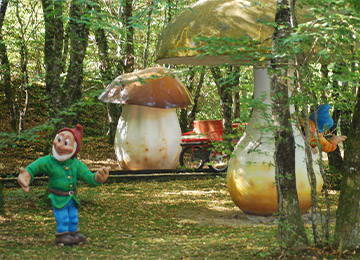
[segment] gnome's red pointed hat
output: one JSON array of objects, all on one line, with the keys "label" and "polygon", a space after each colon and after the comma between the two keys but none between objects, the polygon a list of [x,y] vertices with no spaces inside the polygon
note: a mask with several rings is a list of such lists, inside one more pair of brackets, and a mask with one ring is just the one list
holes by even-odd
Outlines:
[{"label": "gnome's red pointed hat", "polygon": [[75,141],[77,144],[77,148],[72,158],[74,158],[78,152],[79,152],[81,148],[81,144],[83,135],[83,127],[79,124],[77,124],[75,128],[64,128],[60,129],[57,133],[58,134],[64,131],[69,131],[73,134]]}]

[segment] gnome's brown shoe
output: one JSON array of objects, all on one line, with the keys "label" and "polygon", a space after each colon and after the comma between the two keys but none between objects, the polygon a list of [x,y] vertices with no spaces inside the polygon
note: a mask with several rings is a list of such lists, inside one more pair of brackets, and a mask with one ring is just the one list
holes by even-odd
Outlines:
[{"label": "gnome's brown shoe", "polygon": [[78,231],[73,231],[75,232],[71,232],[70,234],[74,239],[78,241],[78,243],[83,243],[84,245],[87,241],[86,237]]},{"label": "gnome's brown shoe", "polygon": [[78,243],[78,240],[72,236],[71,236],[69,232],[66,232],[62,233],[58,233],[54,236],[56,236],[55,241],[56,244],[73,245]]}]

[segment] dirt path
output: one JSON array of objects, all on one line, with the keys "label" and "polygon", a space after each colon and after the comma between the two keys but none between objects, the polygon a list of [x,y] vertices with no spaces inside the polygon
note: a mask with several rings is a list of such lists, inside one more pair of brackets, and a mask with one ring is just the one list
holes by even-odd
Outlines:
[{"label": "dirt path", "polygon": [[[232,227],[239,227],[245,225],[277,225],[278,221],[278,216],[261,216],[245,214],[241,210],[236,207],[232,208],[221,207],[217,207],[213,209],[191,210],[176,213],[180,223],[187,223],[203,225],[220,225]],[[306,213],[302,215],[302,217],[305,223],[311,223],[311,213]]]}]

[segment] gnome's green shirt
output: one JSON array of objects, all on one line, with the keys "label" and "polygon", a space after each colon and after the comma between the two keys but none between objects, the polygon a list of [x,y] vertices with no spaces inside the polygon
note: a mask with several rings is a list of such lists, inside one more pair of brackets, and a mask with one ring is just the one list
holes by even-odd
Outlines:
[{"label": "gnome's green shirt", "polygon": [[[102,184],[95,182],[95,173],[92,173],[84,163],[75,158],[71,159],[61,162],[56,160],[52,155],[47,155],[49,156],[42,157],[32,163],[25,168],[31,176],[31,183],[37,174],[42,173],[46,174],[49,178],[49,187],[54,190],[67,192],[66,191],[76,190],[77,182],[78,179],[82,180],[90,186],[94,187]],[[48,197],[51,201],[52,205],[57,208],[60,209],[66,205],[73,198],[77,207],[80,205],[76,194],[67,196],[63,196],[57,195],[50,193]]]}]

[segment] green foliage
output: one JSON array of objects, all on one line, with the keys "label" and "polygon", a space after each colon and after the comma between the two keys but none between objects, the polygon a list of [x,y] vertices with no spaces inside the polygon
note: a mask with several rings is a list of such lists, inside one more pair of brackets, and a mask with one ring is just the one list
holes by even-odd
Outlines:
[{"label": "green foliage", "polygon": [[[0,150],[10,147],[15,148],[19,145],[23,145],[29,143],[37,141],[43,132],[53,133],[58,123],[69,117],[76,117],[75,121],[89,127],[84,128],[84,134],[98,136],[103,135],[103,128],[98,129],[99,122],[104,121],[106,122],[98,111],[104,109],[103,105],[97,98],[103,90],[94,90],[89,90],[84,92],[84,97],[77,102],[73,104],[68,108],[65,108],[61,110],[56,118],[49,119],[43,123],[36,125],[32,128],[26,129],[20,132],[0,132]],[[106,114],[104,110],[102,114]]]},{"label": "green foliage", "polygon": [[[21,39],[24,39],[28,50],[28,57],[29,61],[28,68],[29,78],[33,78],[44,72],[41,63],[42,63],[43,55],[44,25],[42,21],[41,10],[41,1],[30,1],[26,0],[24,1],[9,1],[9,5],[7,11],[4,23],[2,30],[2,34],[8,48],[7,52],[9,56],[10,63],[12,64],[13,76],[17,77],[21,77],[20,65],[19,67],[21,48]],[[18,8],[15,7],[19,4]]]},{"label": "green foliage", "polygon": [[190,48],[185,48],[183,49],[198,50],[202,52],[199,56],[200,59],[205,56],[229,55],[234,62],[238,60],[245,64],[247,60],[249,65],[256,65],[260,66],[264,64],[264,60],[271,58],[270,54],[270,48],[266,47],[261,47],[258,41],[245,36],[237,37],[218,37],[215,36],[211,37],[199,37],[195,38],[195,42],[197,42],[200,47]]},{"label": "green foliage", "polygon": [[342,182],[343,176],[342,171],[339,171],[339,169],[335,169],[331,167],[325,167],[325,171],[329,189],[332,190],[340,190],[341,180]]},{"label": "green foliage", "polygon": [[[342,1],[338,0],[326,1],[308,1],[301,2],[314,6],[313,10],[316,14],[316,20],[299,26],[293,33],[290,38],[284,40],[284,55],[288,56],[299,55],[309,48],[316,39],[319,45],[317,55],[327,66],[333,66],[335,57],[342,58],[342,68],[347,68],[355,66],[349,53],[353,47],[356,52],[355,42],[358,37],[359,19],[356,11],[359,6],[355,0]],[[42,20],[41,3],[36,1],[23,1],[20,3],[21,11],[20,19],[24,24],[27,20],[26,30],[22,36],[21,23],[16,14],[15,2],[10,2],[3,31],[9,51],[8,51],[15,77],[19,77],[19,51],[20,47],[18,39],[24,36],[29,52],[29,77],[43,81],[44,69],[42,65],[44,30]],[[115,67],[121,62],[127,30],[124,26],[123,15],[123,7],[124,1],[110,1],[100,2],[98,6],[95,1],[82,1],[91,7],[89,11],[83,18],[89,25],[91,29],[91,36],[84,65],[85,85],[95,80],[99,80],[97,49],[93,35],[96,29],[105,29],[109,40],[108,44],[111,61]],[[156,42],[162,27],[166,24],[165,17],[176,13],[195,1],[177,1],[176,3],[157,0],[149,4],[145,2],[135,3],[131,20],[131,25],[136,31],[133,45],[137,64],[137,68],[142,68],[143,54],[146,47],[151,59],[149,65],[154,65],[154,55]],[[202,49],[205,55],[220,55],[226,53],[231,55],[235,59],[246,59],[250,57],[262,65],[266,59],[271,58],[268,48],[258,48],[258,42],[247,37],[236,38],[218,38],[214,37],[206,38],[199,37],[198,40],[207,44]],[[340,94],[343,100],[348,100],[348,96],[352,96],[351,87],[357,80],[358,76],[355,71],[343,69],[341,73],[333,74],[333,79],[326,84],[321,80],[320,69],[317,66],[306,68],[307,89],[313,89],[320,95],[326,92],[331,94],[334,90],[330,84],[334,80],[346,83],[348,87],[344,87]],[[221,119],[220,109],[214,109],[214,104],[219,104],[217,91],[210,78],[206,76],[206,83],[201,95],[198,119]],[[248,83],[249,94],[241,99],[242,113],[240,119],[232,119],[236,122],[246,122],[248,118],[251,96],[251,79]],[[302,97],[313,100],[309,103],[319,103],[319,97],[314,98],[312,93],[308,94],[301,93]],[[147,24],[150,20],[150,45],[145,47],[144,41],[148,32]],[[65,24],[69,21],[66,10],[63,17]],[[335,105],[342,107],[350,102],[339,103]],[[241,73],[242,80],[247,74],[244,69]],[[114,76],[121,74],[121,70],[115,72]],[[349,44],[350,48],[343,48],[344,44]],[[336,13],[332,10],[342,10]],[[91,88],[91,84],[84,87]],[[243,80],[240,86],[244,87]],[[170,3],[171,9],[167,8]]]},{"label": "green foliage", "polygon": [[21,133],[11,132],[13,133],[1,132],[0,133],[0,148],[1,150],[6,148],[9,147],[16,148],[20,142],[30,142],[34,141],[39,137],[38,133],[41,131],[50,131],[52,128],[54,121],[49,121],[44,124],[36,126],[30,129],[22,131]]}]

